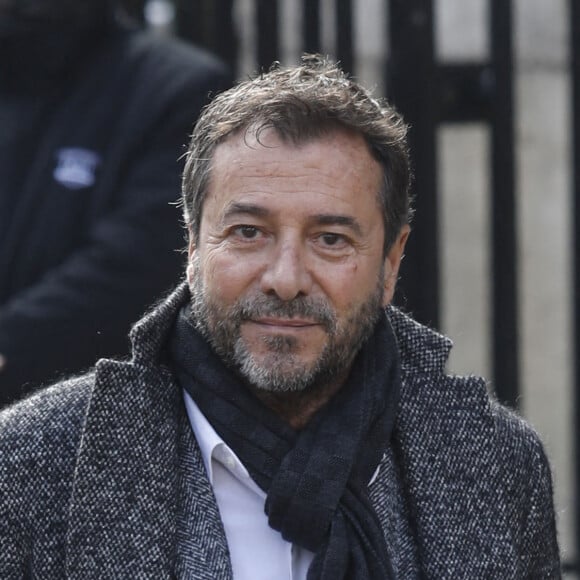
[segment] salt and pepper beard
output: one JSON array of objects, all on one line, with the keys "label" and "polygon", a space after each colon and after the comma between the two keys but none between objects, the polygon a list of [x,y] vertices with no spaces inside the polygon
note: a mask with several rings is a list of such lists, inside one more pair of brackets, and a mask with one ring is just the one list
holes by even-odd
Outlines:
[{"label": "salt and pepper beard", "polygon": [[[231,306],[226,307],[214,301],[205,288],[198,256],[194,256],[192,263],[194,271],[190,284],[192,317],[196,327],[228,367],[233,369],[252,386],[258,389],[275,393],[301,392],[324,387],[343,375],[347,371],[364,342],[369,338],[382,311],[383,284],[384,268],[381,268],[376,286],[365,302],[359,305],[346,321],[340,322],[329,302],[323,298],[302,296],[289,301],[282,301],[278,297],[261,293],[241,298]],[[298,342],[294,336],[266,336],[262,339],[269,352],[256,360],[241,333],[241,325],[246,320],[277,316],[284,318],[299,317],[308,319],[321,324],[327,335],[327,340],[322,352],[314,363],[306,367],[296,354]]]}]

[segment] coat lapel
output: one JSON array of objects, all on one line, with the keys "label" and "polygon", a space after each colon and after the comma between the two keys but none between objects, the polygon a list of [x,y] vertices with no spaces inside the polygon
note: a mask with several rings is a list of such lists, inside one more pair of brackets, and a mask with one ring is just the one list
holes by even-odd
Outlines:
[{"label": "coat lapel", "polygon": [[194,439],[183,405],[181,391],[168,372],[126,363],[102,361],[98,364],[95,386],[90,403],[78,459],[70,511],[69,530],[67,536],[67,577],[81,580],[107,577],[208,579],[231,580],[232,574],[227,545],[216,502],[207,477],[199,449]]},{"label": "coat lapel", "polygon": [[[444,367],[451,344],[441,336],[422,329],[420,335],[415,328],[399,328],[398,336],[402,358],[403,386],[395,435],[395,454],[401,469],[402,484],[416,538],[421,569],[426,578],[510,578],[511,565],[517,558],[506,516],[509,499],[505,497],[504,474],[499,470],[501,446],[496,439],[493,412],[484,381],[473,377],[469,379],[450,377],[444,373]],[[408,357],[411,351],[419,354]]]},{"label": "coat lapel", "polygon": [[421,403],[406,402],[402,404],[397,432],[403,475],[403,486],[408,492],[408,501],[414,524],[422,569],[428,578],[492,577],[507,578],[497,568],[504,562],[514,561],[516,557],[509,541],[509,527],[505,521],[506,503],[497,466],[499,465],[491,415],[482,396],[474,392],[457,392],[455,383],[449,382],[430,399],[416,398]]},{"label": "coat lapel", "polygon": [[169,578],[172,572],[176,529],[176,495],[178,475],[177,462],[177,425],[181,395],[167,374],[123,363],[101,361],[97,365],[95,388],[90,402],[78,460],[70,509],[70,522],[67,537],[67,577],[81,580],[106,577]]},{"label": "coat lapel", "polygon": [[177,548],[176,575],[179,580],[188,580],[193,578],[201,580],[231,580],[233,576],[226,537],[215,497],[207,476],[200,449],[193,435],[192,429],[185,412],[180,419],[179,434],[179,460],[180,468],[178,521],[177,528]]},{"label": "coat lapel", "polygon": [[419,576],[417,549],[410,522],[408,507],[403,498],[400,469],[394,456],[393,447],[388,447],[383,457],[376,479],[370,484],[369,489],[370,498],[381,523],[386,542],[386,547],[395,577],[399,580],[416,580]]}]

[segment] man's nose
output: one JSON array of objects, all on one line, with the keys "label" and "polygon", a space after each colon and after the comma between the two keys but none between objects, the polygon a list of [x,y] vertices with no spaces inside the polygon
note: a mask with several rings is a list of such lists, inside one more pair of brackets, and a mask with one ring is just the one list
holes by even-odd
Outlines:
[{"label": "man's nose", "polygon": [[301,295],[309,295],[312,288],[312,278],[307,263],[306,251],[299,242],[287,241],[279,244],[264,272],[261,281],[261,290],[267,294],[275,293],[282,301],[289,301]]}]

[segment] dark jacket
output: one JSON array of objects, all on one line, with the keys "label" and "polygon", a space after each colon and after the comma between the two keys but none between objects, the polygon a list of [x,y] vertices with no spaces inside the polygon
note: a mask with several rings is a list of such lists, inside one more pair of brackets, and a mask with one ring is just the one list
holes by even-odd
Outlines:
[{"label": "dark jacket", "polygon": [[23,190],[16,192],[7,230],[2,232],[0,248],[0,351],[7,359],[6,369],[0,373],[0,407],[40,382],[54,381],[57,376],[86,369],[100,356],[121,355],[128,351],[127,334],[131,323],[163,292],[171,287],[184,266],[180,250],[185,246],[179,211],[173,204],[179,197],[182,165],[179,161],[201,107],[208,101],[208,94],[226,87],[229,79],[224,67],[208,54],[176,41],[164,40],[143,32],[119,30],[92,57],[51,114],[43,118],[43,125],[31,149],[20,153],[28,158]]},{"label": "dark jacket", "polygon": [[[34,577],[46,579],[165,578],[232,579],[226,540],[219,513],[184,407],[181,390],[164,364],[164,344],[179,309],[189,295],[184,285],[133,329],[133,357],[130,362],[100,361],[92,373],[48,389],[0,413],[0,577],[7,580]],[[549,467],[539,439],[526,423],[489,399],[483,379],[454,377],[443,373],[451,342],[391,308],[388,312],[401,349],[403,384],[393,447],[388,450],[369,492],[382,524],[398,579],[422,578],[437,580],[492,580],[560,578]],[[401,485],[405,498],[405,513],[400,513],[392,499],[393,479]]]}]

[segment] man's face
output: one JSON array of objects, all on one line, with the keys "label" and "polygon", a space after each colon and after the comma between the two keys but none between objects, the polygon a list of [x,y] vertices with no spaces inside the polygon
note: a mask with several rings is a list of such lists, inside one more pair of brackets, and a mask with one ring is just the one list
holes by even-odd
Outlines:
[{"label": "man's face", "polygon": [[194,315],[202,332],[225,361],[236,368],[252,386],[271,391],[298,391],[343,380],[362,343],[371,333],[382,307],[391,300],[408,229],[404,228],[385,259],[383,255],[384,226],[378,195],[382,182],[382,168],[371,155],[362,137],[341,131],[299,146],[283,143],[271,130],[261,134],[259,144],[252,134],[233,136],[216,148],[208,194],[203,207],[198,245],[191,242],[188,271]]}]

